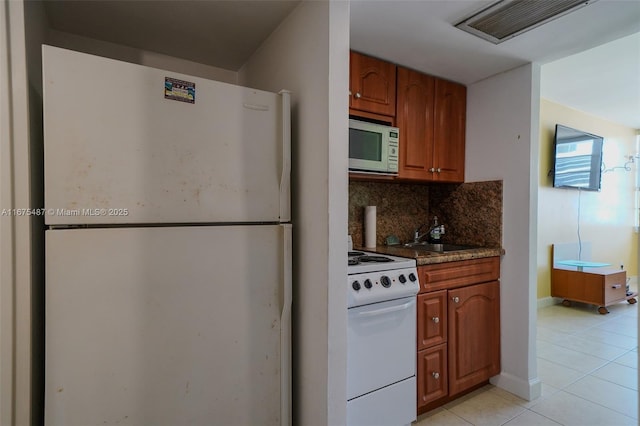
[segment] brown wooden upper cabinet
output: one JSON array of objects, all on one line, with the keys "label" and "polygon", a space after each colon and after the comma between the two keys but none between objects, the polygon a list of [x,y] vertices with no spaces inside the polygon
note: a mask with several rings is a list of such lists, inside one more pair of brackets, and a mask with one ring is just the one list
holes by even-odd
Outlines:
[{"label": "brown wooden upper cabinet", "polygon": [[[396,65],[382,60],[351,51],[350,56],[350,109],[376,114],[387,116],[392,119],[396,113]],[[352,113],[357,115],[357,111]]]},{"label": "brown wooden upper cabinet", "polygon": [[465,134],[466,110],[466,86],[444,80],[401,67],[397,67],[397,95],[396,124],[400,130],[400,145],[399,178],[409,180],[455,182],[464,182]]}]

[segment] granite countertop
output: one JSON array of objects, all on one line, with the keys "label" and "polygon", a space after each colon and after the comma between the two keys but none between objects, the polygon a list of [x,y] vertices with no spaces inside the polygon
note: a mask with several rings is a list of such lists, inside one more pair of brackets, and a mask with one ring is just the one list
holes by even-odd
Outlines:
[{"label": "granite countertop", "polygon": [[415,258],[418,266],[456,261],[476,259],[490,257],[501,256],[505,254],[505,250],[501,248],[478,248],[454,251],[444,253],[432,252],[405,247],[401,245],[393,246],[380,245],[373,248],[358,247],[355,249],[381,254],[385,254],[395,256],[411,258]]}]

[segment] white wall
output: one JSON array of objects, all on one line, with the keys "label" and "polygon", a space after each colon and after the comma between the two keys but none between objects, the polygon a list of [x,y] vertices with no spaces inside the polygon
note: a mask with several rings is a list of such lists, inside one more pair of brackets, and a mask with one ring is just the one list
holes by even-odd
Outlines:
[{"label": "white wall", "polygon": [[540,70],[538,65],[530,64],[492,77],[469,86],[467,98],[466,162],[465,171],[467,181],[503,180],[503,247],[506,252],[501,261],[501,323],[502,373],[492,380],[494,384],[526,399],[534,399],[540,395],[541,387],[537,374],[535,338],[536,334],[536,274],[538,151],[539,92]]},{"label": "white wall", "polygon": [[[29,217],[9,214],[0,216],[0,424],[6,426],[31,424],[32,376],[31,337],[32,311],[32,249],[31,245],[32,221]],[[0,65],[0,148],[0,209],[14,209],[36,207],[31,205],[31,187],[30,164],[29,87],[27,77],[27,51],[25,37],[25,13],[23,2],[4,0],[0,3]]]},{"label": "white wall", "polygon": [[198,63],[157,53],[86,37],[54,30],[48,30],[45,43],[55,46],[137,64],[195,76],[229,83],[236,84],[238,77],[236,72],[208,65]]},{"label": "white wall", "polygon": [[346,265],[344,256],[346,252],[348,189],[348,102],[349,2],[303,1],[268,39],[240,71],[240,84],[273,91],[285,88],[292,91],[292,122],[294,265],[293,335],[294,367],[294,424],[309,426],[346,424],[346,319],[347,313],[345,287]]}]

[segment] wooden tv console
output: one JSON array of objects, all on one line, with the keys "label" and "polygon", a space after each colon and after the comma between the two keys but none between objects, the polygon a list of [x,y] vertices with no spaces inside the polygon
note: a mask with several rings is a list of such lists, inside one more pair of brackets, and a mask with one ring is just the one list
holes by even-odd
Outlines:
[{"label": "wooden tv console", "polygon": [[598,268],[579,268],[554,265],[551,274],[551,296],[555,297],[564,298],[563,305],[570,306],[572,301],[581,302],[599,306],[597,311],[601,314],[610,313],[606,307],[625,300],[631,304],[636,303],[637,292],[626,294],[626,271],[621,270]]}]

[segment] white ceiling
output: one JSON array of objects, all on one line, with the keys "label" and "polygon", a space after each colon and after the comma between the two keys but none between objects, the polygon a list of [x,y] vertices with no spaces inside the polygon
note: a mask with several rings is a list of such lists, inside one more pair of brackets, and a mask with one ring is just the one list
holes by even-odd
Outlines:
[{"label": "white ceiling", "polygon": [[419,1],[351,0],[351,47],[356,50],[386,59],[431,74],[466,84],[470,84],[496,74],[530,62],[543,64],[542,96],[556,102],[640,130],[640,0],[600,0],[500,44],[495,45],[456,28],[455,24],[493,2],[484,0],[425,0]]},{"label": "white ceiling", "polygon": [[[636,37],[621,47],[614,44],[614,50],[594,50],[603,60],[580,66],[579,79],[570,58],[556,64],[550,62],[591,49],[640,31],[640,0],[599,0],[583,8],[498,45],[482,40],[454,27],[455,23],[492,2],[485,0],[351,0],[351,48],[431,74],[466,84],[470,84],[496,74],[530,62],[550,65],[543,67],[543,96],[563,104],[636,128],[640,128],[637,100],[640,96],[637,86],[640,48]],[[54,29],[168,55],[235,71],[239,69],[267,37],[297,4],[299,0],[169,1],[120,1],[116,0],[74,1],[45,0],[45,8],[50,25]],[[629,68],[636,71],[612,75],[606,64],[618,63],[612,52],[618,52],[631,61],[617,66],[618,71]],[[614,110],[630,111],[635,108],[636,119],[631,121]],[[618,93],[611,81],[619,82],[623,92]],[[599,97],[577,96],[591,91]],[[622,104],[632,98],[637,99],[627,107]],[[611,106],[610,111],[602,111],[602,106]]]},{"label": "white ceiling", "polygon": [[547,64],[542,67],[541,96],[547,99],[632,128],[640,129],[640,32]]}]

